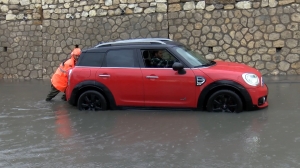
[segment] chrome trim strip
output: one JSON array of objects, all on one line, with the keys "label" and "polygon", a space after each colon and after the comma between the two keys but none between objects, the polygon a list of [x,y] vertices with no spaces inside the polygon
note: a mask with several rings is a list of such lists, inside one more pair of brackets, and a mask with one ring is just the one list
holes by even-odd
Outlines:
[{"label": "chrome trim strip", "polygon": [[156,76],[146,76],[147,79],[158,79],[160,77]]},{"label": "chrome trim strip", "polygon": [[110,75],[99,75],[99,77],[110,77]]},{"label": "chrome trim strip", "polygon": [[203,85],[206,81],[206,79],[204,77],[200,76],[196,76],[196,86],[200,86]]}]

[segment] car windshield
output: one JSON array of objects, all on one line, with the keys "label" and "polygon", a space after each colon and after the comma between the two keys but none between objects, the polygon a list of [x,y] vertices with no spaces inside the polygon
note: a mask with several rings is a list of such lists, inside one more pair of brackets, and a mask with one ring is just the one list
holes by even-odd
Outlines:
[{"label": "car windshield", "polygon": [[175,47],[175,51],[183,57],[184,57],[186,61],[187,61],[194,67],[208,66],[212,64],[212,62],[208,60],[204,57],[196,52],[186,47],[181,46],[179,47]]}]

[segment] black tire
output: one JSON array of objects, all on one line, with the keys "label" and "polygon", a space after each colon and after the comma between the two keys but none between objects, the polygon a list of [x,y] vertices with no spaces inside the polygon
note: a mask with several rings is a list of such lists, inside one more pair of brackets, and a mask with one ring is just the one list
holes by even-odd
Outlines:
[{"label": "black tire", "polygon": [[243,104],[241,98],[234,92],[230,90],[221,90],[217,91],[210,96],[207,103],[207,111],[212,112],[232,112],[230,113],[236,112],[236,113],[244,111],[243,110]]},{"label": "black tire", "polygon": [[77,106],[79,110],[87,110],[92,111],[107,110],[107,104],[106,100],[102,94],[96,91],[90,90],[91,91],[86,91],[80,95],[79,100],[78,98]]}]

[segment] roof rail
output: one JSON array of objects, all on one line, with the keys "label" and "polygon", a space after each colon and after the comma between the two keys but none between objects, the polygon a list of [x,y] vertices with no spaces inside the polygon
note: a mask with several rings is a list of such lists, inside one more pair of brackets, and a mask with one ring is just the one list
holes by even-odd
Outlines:
[{"label": "roof rail", "polygon": [[145,45],[145,43],[150,44],[166,44],[166,43],[162,41],[172,41],[171,39],[161,38],[146,38],[144,39],[137,39],[121,40],[113,42],[101,43],[95,46],[95,48],[103,46],[119,45],[136,44],[140,44],[144,43]]},{"label": "roof rail", "polygon": [[150,41],[148,40],[153,41],[153,40],[158,41],[173,41],[171,39],[167,38],[138,38],[136,39],[119,40],[116,41],[125,41],[129,42],[138,41]]}]

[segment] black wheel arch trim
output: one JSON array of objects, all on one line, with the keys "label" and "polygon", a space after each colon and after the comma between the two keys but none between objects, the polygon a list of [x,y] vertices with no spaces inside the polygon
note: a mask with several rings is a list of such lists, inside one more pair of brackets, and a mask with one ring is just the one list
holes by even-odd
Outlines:
[{"label": "black wheel arch trim", "polygon": [[111,109],[116,109],[116,105],[115,100],[112,93],[111,92],[105,85],[99,82],[91,80],[87,80],[79,83],[73,88],[70,98],[68,102],[72,105],[76,105],[77,103],[77,101],[81,93],[87,90],[94,90],[101,91],[103,95],[107,100],[108,102],[108,107]]},{"label": "black wheel arch trim", "polygon": [[200,94],[198,100],[198,109],[201,110],[206,110],[206,107],[207,101],[212,92],[222,89],[227,89],[232,90],[237,92],[237,93],[241,98],[244,105],[244,110],[252,110],[255,108],[252,102],[251,96],[250,95],[246,89],[245,87],[244,87],[240,84],[236,82],[228,80],[220,80],[212,83],[205,87]]}]

